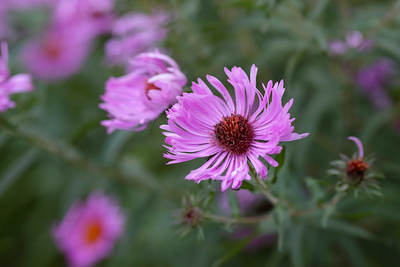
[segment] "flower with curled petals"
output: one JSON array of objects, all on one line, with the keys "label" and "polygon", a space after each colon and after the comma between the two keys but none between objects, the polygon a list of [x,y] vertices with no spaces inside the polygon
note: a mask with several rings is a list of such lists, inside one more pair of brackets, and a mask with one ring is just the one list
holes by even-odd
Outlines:
[{"label": "flower with curled petals", "polygon": [[256,78],[257,68],[253,64],[249,77],[241,68],[233,67],[231,71],[225,68],[229,83],[233,86],[235,93],[234,99],[221,82],[213,76],[206,76],[209,83],[221,94],[222,98],[214,94],[206,84],[200,79],[192,85],[193,93],[185,93],[173,107],[167,111],[168,125],[161,126],[165,133],[168,152],[165,157],[172,160],[169,164],[183,162],[202,157],[207,158],[206,164],[186,175],[186,179],[197,182],[210,179],[222,181],[221,188],[223,192],[229,187],[236,189],[240,187],[243,180],[250,180],[249,169],[249,161],[260,177],[266,179],[267,175],[267,169],[260,157],[275,168],[279,164],[270,155],[280,153],[282,148],[278,142],[296,140],[306,137],[308,133],[301,134],[293,133],[294,128],[291,124],[293,120],[288,112],[293,102],[293,98],[282,107],[282,97],[284,92],[283,81],[274,84],[270,81],[267,86],[263,85],[264,95],[256,88]]},{"label": "flower with curled petals", "polygon": [[98,106],[108,112],[110,119],[100,122],[104,126],[108,128],[107,132],[110,133],[117,129],[133,131],[139,131],[145,129],[150,121],[155,119],[171,105],[177,101],[177,96],[182,94],[183,87],[186,83],[186,78],[175,61],[168,56],[157,51],[141,54],[134,58],[130,63],[129,70],[131,71],[127,75],[117,78],[111,77],[106,84],[106,92],[101,98],[104,102]]},{"label": "flower with curled petals", "polygon": [[31,80],[31,76],[28,74],[19,74],[11,76],[8,67],[8,47],[6,42],[1,42],[0,73],[0,112],[5,112],[7,109],[15,107],[15,103],[9,99],[9,95],[11,94],[25,92],[33,90],[33,85]]}]

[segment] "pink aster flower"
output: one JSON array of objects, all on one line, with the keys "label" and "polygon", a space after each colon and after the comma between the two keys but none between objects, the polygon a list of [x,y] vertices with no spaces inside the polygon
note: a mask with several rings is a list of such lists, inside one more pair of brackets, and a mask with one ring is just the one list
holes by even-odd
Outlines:
[{"label": "pink aster flower", "polygon": [[61,223],[55,226],[53,230],[53,237],[58,248],[65,254],[70,266],[75,267],[86,267],[94,265],[98,261],[106,257],[111,251],[116,238],[120,236],[123,231],[125,218],[120,208],[114,199],[107,197],[100,192],[95,192],[84,202],[75,203],[69,210]]},{"label": "pink aster flower", "polygon": [[233,67],[231,71],[225,68],[229,83],[234,87],[235,97],[231,97],[227,90],[217,78],[208,75],[207,80],[220,94],[222,98],[214,94],[201,79],[192,84],[193,93],[185,93],[173,107],[167,111],[168,125],[161,126],[166,136],[165,142],[169,145],[168,152],[165,157],[172,160],[169,164],[183,162],[202,157],[207,158],[206,164],[186,175],[186,179],[198,182],[209,179],[222,181],[221,186],[222,192],[229,187],[236,189],[240,187],[243,180],[250,180],[248,161],[252,164],[257,174],[266,179],[268,170],[260,158],[264,159],[275,168],[279,164],[269,155],[280,153],[282,148],[278,142],[296,140],[306,137],[309,133],[301,134],[293,133],[294,128],[291,124],[294,119],[290,119],[289,109],[293,102],[293,98],[282,107],[282,97],[285,90],[282,82],[273,84],[271,80],[265,87],[263,84],[264,96],[256,87],[256,77],[257,69],[253,64],[250,74],[250,79],[241,68]]},{"label": "pink aster flower", "polygon": [[109,113],[110,120],[103,121],[100,123],[108,128],[108,134],[117,129],[136,131],[142,130],[146,128],[148,123],[158,117],[164,110],[177,101],[176,97],[182,94],[182,89],[186,82],[186,78],[175,61],[168,56],[157,51],[153,52],[140,54],[131,61],[130,68],[131,72],[124,76],[117,78],[111,77],[106,84],[106,93],[100,98],[105,102],[98,106]]},{"label": "pink aster flower", "polygon": [[114,19],[114,0],[60,0],[54,11],[53,16],[53,22],[57,24],[61,24],[65,26],[72,24],[77,24],[82,26],[84,23],[86,27],[91,27],[94,34],[109,33],[111,30]]},{"label": "pink aster flower", "polygon": [[153,14],[149,15],[141,13],[131,13],[127,14],[115,21],[112,32],[114,37],[106,43],[105,50],[108,63],[113,64],[124,64],[132,57],[155,48],[157,44],[165,39],[167,31],[164,27],[168,20],[168,15],[162,12],[154,12]]},{"label": "pink aster flower", "polygon": [[59,25],[52,25],[54,26],[41,37],[30,41],[26,44],[21,52],[21,60],[27,70],[34,76],[40,79],[49,80],[56,80],[69,78],[69,77],[78,72],[82,64],[90,52],[91,41],[90,34],[91,29],[85,26],[63,27]]},{"label": "pink aster flower", "polygon": [[11,77],[8,68],[8,47],[6,42],[2,42],[1,45],[0,70],[0,112],[3,112],[10,108],[15,107],[15,103],[10,100],[9,97],[10,94],[31,91],[33,87],[31,80],[31,76],[28,74],[18,74]]}]

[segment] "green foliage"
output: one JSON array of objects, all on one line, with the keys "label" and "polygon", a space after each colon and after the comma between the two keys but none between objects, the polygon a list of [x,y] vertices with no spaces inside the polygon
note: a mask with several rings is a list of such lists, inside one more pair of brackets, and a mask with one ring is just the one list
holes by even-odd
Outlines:
[{"label": "green foliage", "polygon": [[[283,152],[275,157],[280,167],[269,169],[269,176],[263,190],[253,180],[244,182],[241,189],[259,193],[268,189],[277,194],[278,204],[263,206],[249,221],[242,217],[238,200],[234,191],[229,192],[230,215],[210,216],[223,213],[220,206],[219,181],[195,183],[183,179],[189,172],[204,163],[202,159],[176,165],[166,165],[164,138],[158,126],[166,122],[165,116],[161,116],[144,131],[133,133],[118,131],[108,136],[100,123],[107,115],[98,106],[107,78],[121,74],[121,69],[111,69],[103,64],[103,40],[99,40],[79,73],[68,80],[49,83],[35,81],[35,90],[30,93],[11,96],[18,105],[0,116],[0,266],[19,267],[66,266],[65,259],[56,248],[50,232],[54,223],[61,220],[72,203],[98,189],[117,198],[127,214],[127,226],[123,237],[118,241],[111,256],[95,266],[378,266],[395,266],[398,262],[400,247],[400,231],[398,225],[400,218],[400,179],[399,104],[400,100],[399,85],[388,88],[393,104],[383,109],[376,109],[371,100],[353,83],[357,70],[383,57],[390,58],[400,67],[400,5],[393,1],[265,0],[199,0],[143,1],[117,0],[117,12],[121,15],[131,11],[149,12],[157,7],[173,11],[176,19],[170,23],[165,48],[178,63],[189,80],[185,91],[190,91],[190,83],[211,74],[227,85],[223,67],[241,66],[248,73],[253,62],[258,68],[257,84],[285,79],[285,102],[294,97],[291,113],[296,133],[310,132],[310,136],[302,140],[285,144]],[[346,138],[351,135],[358,136],[363,142],[366,155],[375,154],[374,168],[385,174],[385,179],[369,185],[369,195],[358,187],[341,191],[343,184],[336,186],[344,172],[330,169],[329,162],[334,161],[334,167],[341,169],[347,167],[339,159],[339,153],[351,155],[355,148]],[[200,192],[208,196],[195,203],[208,219],[199,232],[192,231],[182,238],[177,234],[172,211],[182,208],[182,197]],[[350,51],[342,55],[330,55],[329,42],[334,39],[345,40],[346,33],[357,29],[374,43],[371,52]],[[45,22],[45,12],[38,10],[34,12],[13,13],[13,21],[24,32],[38,32]],[[28,36],[17,36],[10,48],[10,63],[13,74],[21,71],[16,56]],[[250,233],[244,237],[236,235],[243,226],[251,225]],[[253,238],[262,236],[266,241],[252,247]],[[204,240],[199,243],[195,233],[204,233]]]}]

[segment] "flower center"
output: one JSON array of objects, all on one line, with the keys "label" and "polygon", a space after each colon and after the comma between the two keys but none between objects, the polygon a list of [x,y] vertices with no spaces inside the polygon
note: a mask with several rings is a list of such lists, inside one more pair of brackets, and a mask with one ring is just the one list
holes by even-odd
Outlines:
[{"label": "flower center", "polygon": [[85,238],[86,243],[90,245],[94,244],[99,238],[103,230],[102,227],[99,222],[92,222],[90,223],[89,223],[86,229]]},{"label": "flower center", "polygon": [[151,99],[148,94],[150,90],[160,90],[162,89],[158,87],[153,83],[148,83],[146,80],[145,84],[146,84],[145,90],[145,94],[149,100],[150,99]]},{"label": "flower center", "polygon": [[54,38],[49,38],[43,43],[42,47],[46,55],[51,59],[55,60],[59,58],[62,52],[62,50],[60,42]]},{"label": "flower center", "polygon": [[254,138],[255,134],[253,128],[246,118],[241,115],[235,113],[230,116],[223,117],[219,123],[214,126],[214,136],[218,145],[225,150],[235,155],[242,155],[247,153]]},{"label": "flower center", "polygon": [[369,167],[369,165],[361,159],[354,159],[356,160],[351,160],[348,164],[346,173],[348,177],[348,178],[357,183],[361,182],[364,178],[364,173]]}]

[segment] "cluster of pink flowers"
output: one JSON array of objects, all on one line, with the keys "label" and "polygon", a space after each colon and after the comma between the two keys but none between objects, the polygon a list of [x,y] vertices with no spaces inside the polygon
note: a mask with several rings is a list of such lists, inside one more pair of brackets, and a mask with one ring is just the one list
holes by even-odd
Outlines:
[{"label": "cluster of pink flowers", "polygon": [[79,202],[72,205],[61,223],[54,226],[53,235],[57,246],[65,255],[71,267],[86,267],[93,266],[95,263],[104,258],[111,252],[115,241],[122,233],[124,228],[125,218],[121,209],[114,199],[107,197],[100,192],[96,192],[88,197],[87,202]]},{"label": "cluster of pink flowers", "polygon": [[185,76],[181,71],[178,65],[172,58],[156,49],[152,52],[153,48],[165,38],[167,31],[164,27],[170,18],[166,13],[159,11],[149,15],[138,13],[129,13],[116,20],[112,29],[113,37],[106,43],[105,50],[107,62],[112,65],[123,65],[126,69],[126,75],[118,78],[111,77],[106,84],[106,93],[100,98],[105,102],[98,105],[107,112],[110,119],[100,122],[107,128],[107,132],[111,133],[117,129],[132,131],[139,131],[145,129],[149,123],[154,120],[170,106],[177,101],[177,96],[181,95],[187,81]]},{"label": "cluster of pink flowers", "polygon": [[110,32],[114,16],[113,13],[114,0],[102,0],[98,1],[90,0],[59,0],[53,6],[52,18],[48,29],[39,37],[31,40],[27,42],[21,53],[21,59],[28,71],[38,78],[46,80],[52,80],[65,79],[78,72],[82,64],[89,54],[92,39],[102,33]]},{"label": "cluster of pink flowers", "polygon": [[363,36],[361,32],[357,31],[351,31],[346,34],[345,42],[339,39],[332,40],[329,44],[329,53],[332,55],[338,55],[346,53],[349,49],[355,49],[359,51],[367,51],[371,49],[371,40],[368,39]]},{"label": "cluster of pink flowers", "polygon": [[3,42],[1,44],[0,71],[0,112],[3,112],[10,108],[14,108],[15,104],[14,102],[10,100],[9,95],[11,94],[25,92],[33,90],[33,85],[31,81],[31,76],[27,74],[18,74],[11,77],[8,67],[8,48],[7,43]]},{"label": "cluster of pink flowers", "polygon": [[222,98],[214,94],[206,84],[200,79],[192,85],[193,93],[185,93],[171,109],[167,111],[168,125],[162,125],[168,146],[168,152],[165,157],[172,160],[168,164],[184,162],[198,158],[207,158],[206,163],[186,176],[187,180],[193,180],[198,183],[203,180],[213,179],[222,181],[221,188],[223,192],[228,188],[238,189],[244,180],[251,180],[248,161],[254,167],[255,171],[261,178],[266,179],[269,170],[259,158],[263,158],[270,165],[277,167],[278,163],[269,155],[281,153],[282,147],[279,143],[285,141],[292,141],[306,137],[308,133],[301,134],[293,133],[294,128],[291,124],[293,120],[288,112],[293,102],[293,98],[283,106],[282,99],[285,89],[282,81],[278,83],[268,82],[267,86],[263,85],[264,95],[256,88],[256,77],[257,69],[253,64],[250,74],[250,79],[241,68],[233,67],[231,71],[225,68],[225,72],[228,77],[228,82],[233,86],[235,93],[234,99],[223,84],[213,76],[207,76],[208,82],[218,91]]}]

